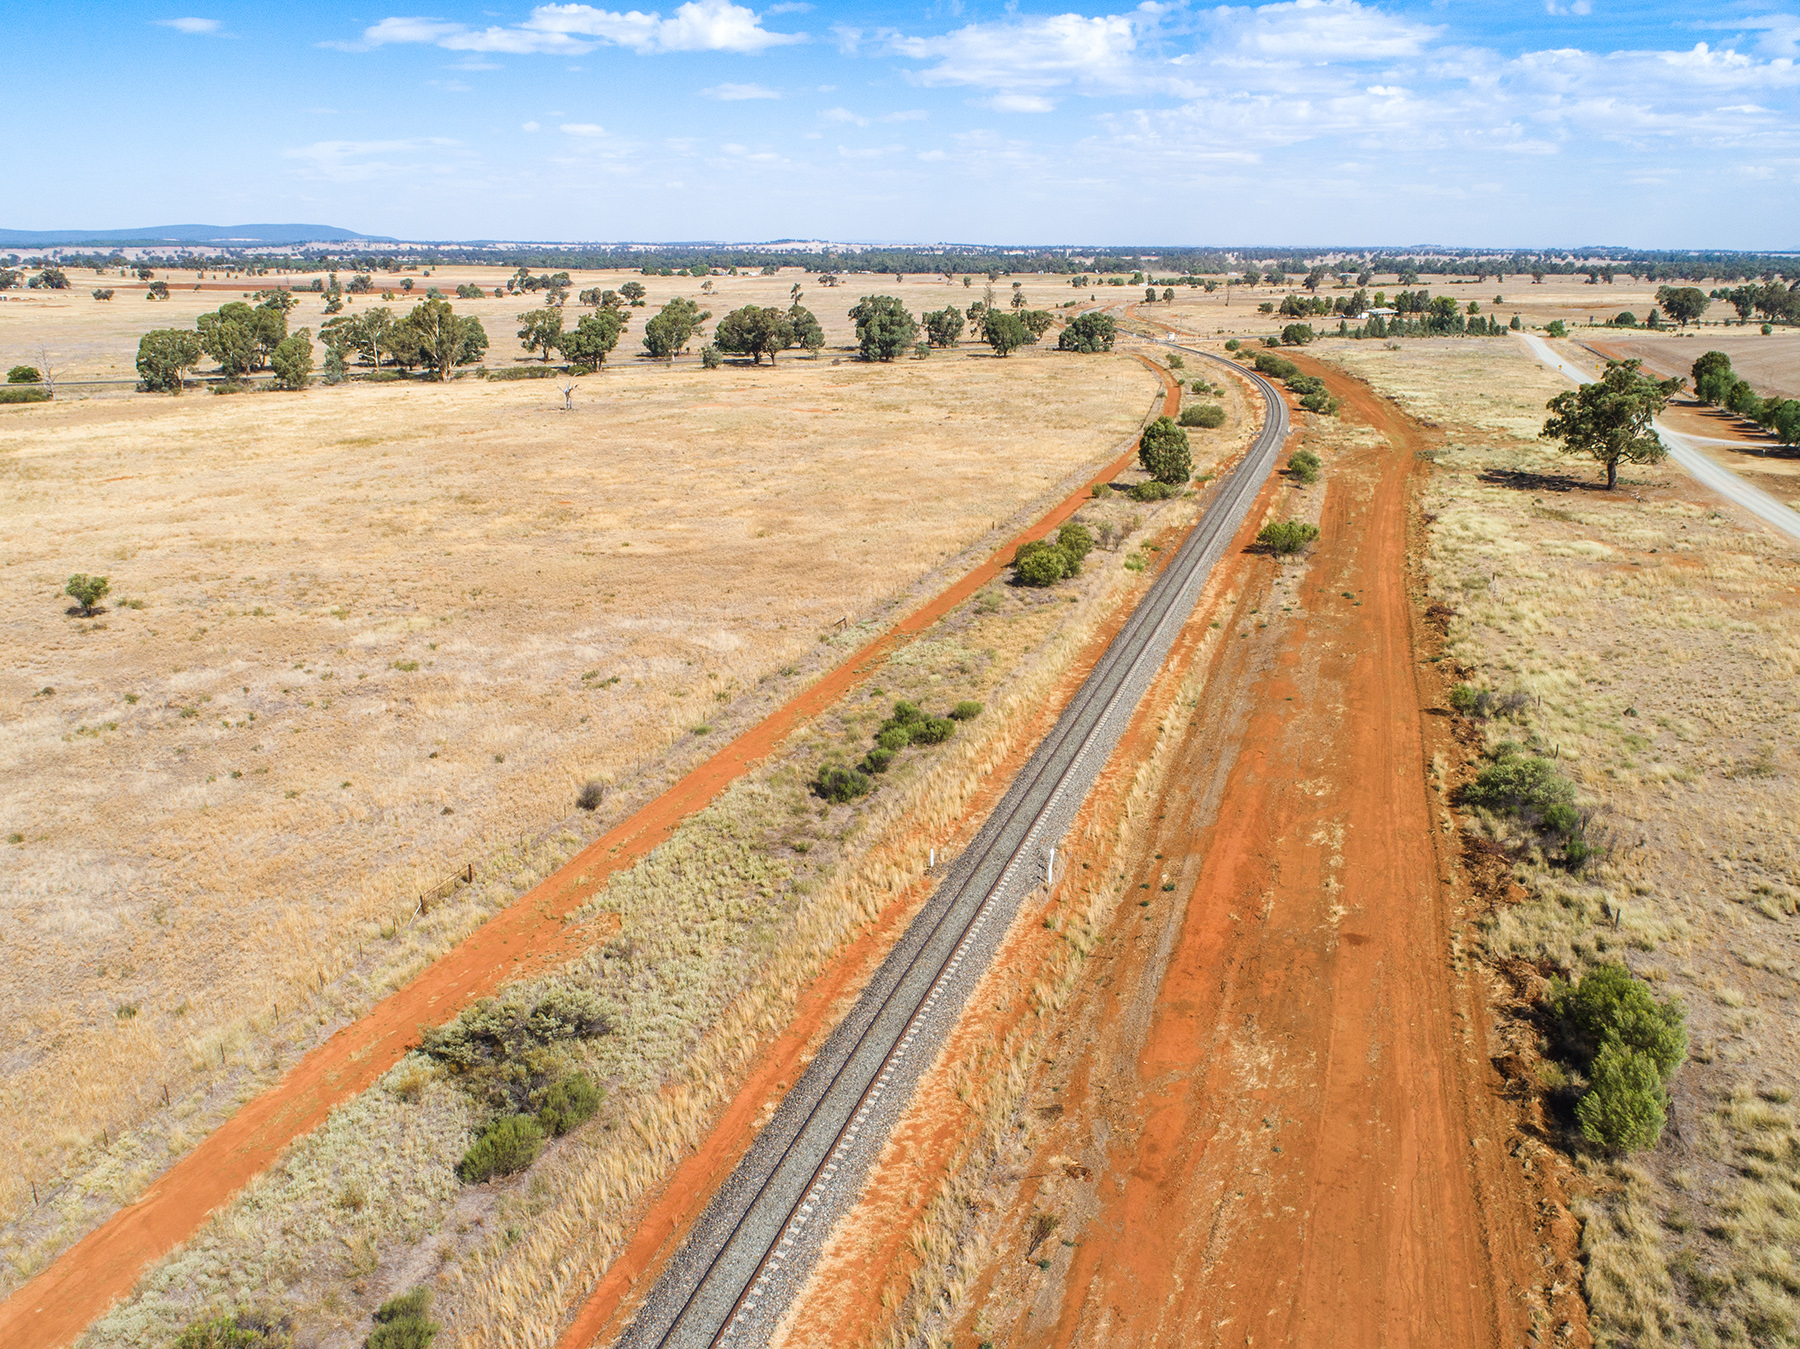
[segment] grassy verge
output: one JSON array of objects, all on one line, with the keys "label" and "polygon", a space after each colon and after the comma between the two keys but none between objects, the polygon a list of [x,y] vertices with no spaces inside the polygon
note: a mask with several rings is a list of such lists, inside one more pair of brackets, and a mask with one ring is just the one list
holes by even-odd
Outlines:
[{"label": "grassy verge", "polygon": [[[1332,346],[1319,353],[1358,374],[1443,435],[1424,500],[1426,601],[1439,627],[1446,682],[1488,697],[1459,720],[1465,762],[1438,766],[1446,791],[1512,754],[1547,763],[1570,785],[1587,856],[1516,811],[1466,811],[1468,868],[1489,901],[1481,938],[1498,994],[1495,1057],[1524,1101],[1523,1132],[1559,1153],[1579,1198],[1592,1333],[1601,1346],[1785,1344],[1800,1328],[1800,1277],[1789,1254],[1800,1231],[1800,1140],[1790,1099],[1800,1067],[1800,1028],[1791,1009],[1800,973],[1792,952],[1800,890],[1800,794],[1793,791],[1793,735],[1800,726],[1800,564],[1779,537],[1724,510],[1669,464],[1624,474],[1618,492],[1598,491],[1594,466],[1557,458],[1537,436],[1546,399],[1566,386],[1505,345],[1416,342],[1401,349]],[[1687,1007],[1690,1056],[1671,1081],[1668,1126],[1653,1150],[1612,1155],[1582,1141],[1573,1111],[1582,1086],[1559,1061],[1546,1009],[1550,977],[1573,975],[1615,961]]]}]

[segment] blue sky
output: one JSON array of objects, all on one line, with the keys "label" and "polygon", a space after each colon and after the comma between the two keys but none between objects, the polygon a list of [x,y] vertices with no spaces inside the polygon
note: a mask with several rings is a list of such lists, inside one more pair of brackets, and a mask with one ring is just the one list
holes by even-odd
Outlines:
[{"label": "blue sky", "polygon": [[1295,0],[1263,5],[970,3],[840,5],[693,0],[642,12],[571,3],[390,9],[325,1],[306,7],[154,8],[14,2],[8,27],[38,55],[10,63],[1,102],[14,129],[33,128],[15,157],[0,226],[44,228],[303,220],[410,238],[749,240],[781,237],[984,242],[1576,245],[1793,248],[1800,160],[1800,15],[1757,4],[1680,5],[1561,0],[1500,4]]}]

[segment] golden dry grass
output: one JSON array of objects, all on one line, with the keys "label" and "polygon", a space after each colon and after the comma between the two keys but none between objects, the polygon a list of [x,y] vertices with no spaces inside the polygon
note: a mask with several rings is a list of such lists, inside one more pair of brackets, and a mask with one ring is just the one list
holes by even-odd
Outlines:
[{"label": "golden dry grass", "polygon": [[[1129,542],[1092,556],[1079,583],[1040,593],[991,586],[890,662],[875,686],[851,694],[595,898],[583,915],[618,915],[616,935],[549,978],[596,991],[610,1006],[616,1030],[589,1046],[584,1064],[610,1091],[604,1112],[513,1182],[457,1192],[450,1171],[467,1142],[468,1106],[417,1058],[403,1063],[230,1203],[204,1232],[149,1273],[136,1294],[93,1328],[87,1345],[121,1346],[166,1340],[186,1321],[246,1298],[298,1317],[304,1334],[347,1340],[391,1291],[423,1281],[434,1285],[447,1332],[458,1345],[544,1345],[632,1231],[633,1216],[669,1170],[692,1152],[754,1055],[790,1019],[801,984],[884,907],[919,901],[929,845],[947,846],[973,826],[961,817],[1040,712],[1044,697],[1124,591],[1144,581],[1126,566]],[[828,758],[857,754],[896,696],[939,708],[972,696],[988,707],[941,749],[906,754],[871,798],[853,807],[822,808],[805,782]],[[1184,499],[1147,508],[1116,500],[1085,507],[1082,517],[1151,529],[1193,507]],[[364,1204],[345,1204],[342,1177],[361,1185]],[[426,1084],[409,1102],[395,1088],[407,1078]]]},{"label": "golden dry grass", "polygon": [[[540,382],[354,386],[290,395],[95,398],[8,423],[0,452],[0,623],[13,652],[0,681],[0,836],[0,890],[7,898],[0,1008],[12,1028],[0,1086],[8,1128],[0,1152],[3,1289],[140,1187],[238,1100],[538,877],[603,822],[573,811],[574,788],[592,776],[616,785],[603,816],[613,817],[842,651],[820,641],[837,618],[866,619],[1128,435],[1151,402],[1151,382],[1135,361],[1031,354],[1004,361],[952,358],[880,367],[800,361],[762,372],[631,368],[582,381],[573,414]],[[95,620],[66,617],[60,582],[74,570],[110,573],[114,594]],[[472,861],[477,883],[410,924],[417,893]]]},{"label": "golden dry grass", "polygon": [[[1584,1155],[1579,1162],[1600,1189],[1586,1209],[1587,1290],[1600,1345],[1722,1345],[1785,1342],[1800,1322],[1800,1285],[1789,1265],[1800,1201],[1800,1147],[1789,1102],[1800,1067],[1800,1021],[1794,1016],[1796,910],[1800,908],[1800,794],[1793,789],[1800,718],[1800,562],[1791,541],[1710,498],[1672,464],[1627,470],[1616,494],[1557,482],[1564,473],[1594,482],[1593,467],[1557,458],[1536,436],[1545,399],[1565,387],[1508,342],[1338,343],[1324,352],[1444,431],[1444,446],[1426,495],[1430,597],[1454,610],[1447,650],[1478,685],[1529,695],[1522,715],[1488,727],[1488,739],[1528,740],[1555,754],[1593,808],[1608,855],[1579,874],[1550,869],[1527,849],[1514,869],[1529,898],[1498,910],[1486,933],[1490,956],[1576,971],[1599,959],[1621,960],[1687,1005],[1693,1052],[1674,1082],[1670,1127],[1657,1150],[1618,1164]],[[1515,1020],[1503,1033],[1533,1053],[1536,1030]]]}]

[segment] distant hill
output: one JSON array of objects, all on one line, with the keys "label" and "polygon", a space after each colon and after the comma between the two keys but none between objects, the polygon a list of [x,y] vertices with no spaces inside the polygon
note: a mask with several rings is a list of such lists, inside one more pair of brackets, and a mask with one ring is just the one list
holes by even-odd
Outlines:
[{"label": "distant hill", "polygon": [[328,242],[395,242],[386,236],[370,236],[336,227],[312,224],[248,224],[223,227],[199,224],[177,224],[113,230],[0,230],[0,247],[43,247],[94,244],[203,244],[252,246]]}]

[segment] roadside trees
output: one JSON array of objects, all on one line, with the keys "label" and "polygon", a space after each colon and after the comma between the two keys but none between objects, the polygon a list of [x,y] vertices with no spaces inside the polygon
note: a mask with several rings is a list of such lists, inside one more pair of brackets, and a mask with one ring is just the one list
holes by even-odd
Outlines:
[{"label": "roadside trees", "polygon": [[277,387],[296,391],[304,389],[312,382],[313,350],[309,331],[303,328],[285,338],[275,347],[270,356],[270,363],[275,373]]},{"label": "roadside trees", "polygon": [[590,373],[598,369],[616,346],[625,327],[624,316],[616,309],[601,309],[597,313],[582,316],[575,328],[564,333],[561,339],[561,350],[577,370]]},{"label": "roadside trees", "polygon": [[1552,416],[1546,420],[1540,437],[1559,442],[1562,453],[1590,456],[1606,466],[1608,491],[1616,486],[1618,462],[1655,463],[1668,453],[1652,429],[1652,418],[1666,406],[1668,397],[1682,385],[1680,378],[1658,381],[1641,373],[1641,361],[1635,360],[1609,362],[1601,380],[1555,396],[1546,405]]},{"label": "roadside trees", "polygon": [[1737,380],[1728,354],[1714,350],[1702,354],[1693,364],[1691,370],[1696,396],[1701,402],[1716,406],[1724,404]]},{"label": "roadside trees", "polygon": [[140,377],[149,391],[181,394],[184,374],[199,362],[202,352],[199,335],[192,331],[170,328],[149,331],[141,337],[136,363]]},{"label": "roadside trees", "polygon": [[714,342],[723,351],[738,354],[751,354],[754,364],[760,364],[761,355],[767,354],[773,366],[778,352],[792,345],[796,337],[794,325],[788,313],[776,307],[761,307],[749,305],[730,312],[715,326]]},{"label": "roadside trees", "polygon": [[1098,311],[1079,315],[1069,321],[1059,337],[1058,349],[1091,354],[1111,351],[1116,335],[1116,323],[1112,316]]},{"label": "roadside trees", "polygon": [[941,348],[949,348],[957,346],[965,330],[965,316],[952,304],[941,310],[923,314],[923,320],[930,345]]},{"label": "roadside trees", "polygon": [[914,347],[918,339],[918,324],[895,296],[864,296],[848,315],[855,322],[860,356],[864,359],[891,361]]},{"label": "roadside trees", "polygon": [[1158,481],[1174,485],[1186,484],[1192,473],[1192,456],[1187,433],[1170,416],[1160,416],[1142,434],[1139,449],[1139,462]]},{"label": "roadside trees", "polygon": [[982,316],[982,336],[996,356],[1005,357],[1020,346],[1036,343],[1036,336],[1019,316],[1000,310],[988,309]]},{"label": "roadside trees", "polygon": [[[710,312],[700,310],[696,303],[683,297],[676,297],[668,302],[659,313],[647,321],[642,345],[653,358],[671,362],[698,331],[701,323],[710,318]],[[627,283],[627,288],[637,283]]]},{"label": "roadside trees", "polygon": [[1697,320],[1704,314],[1709,304],[1708,296],[1696,287],[1676,287],[1662,286],[1655,295],[1656,302],[1667,315],[1682,326]]},{"label": "roadside trees", "polygon": [[551,352],[560,345],[563,337],[563,311],[558,307],[546,307],[521,313],[517,316],[522,325],[517,335],[526,352],[541,351],[543,361],[548,364]]}]

